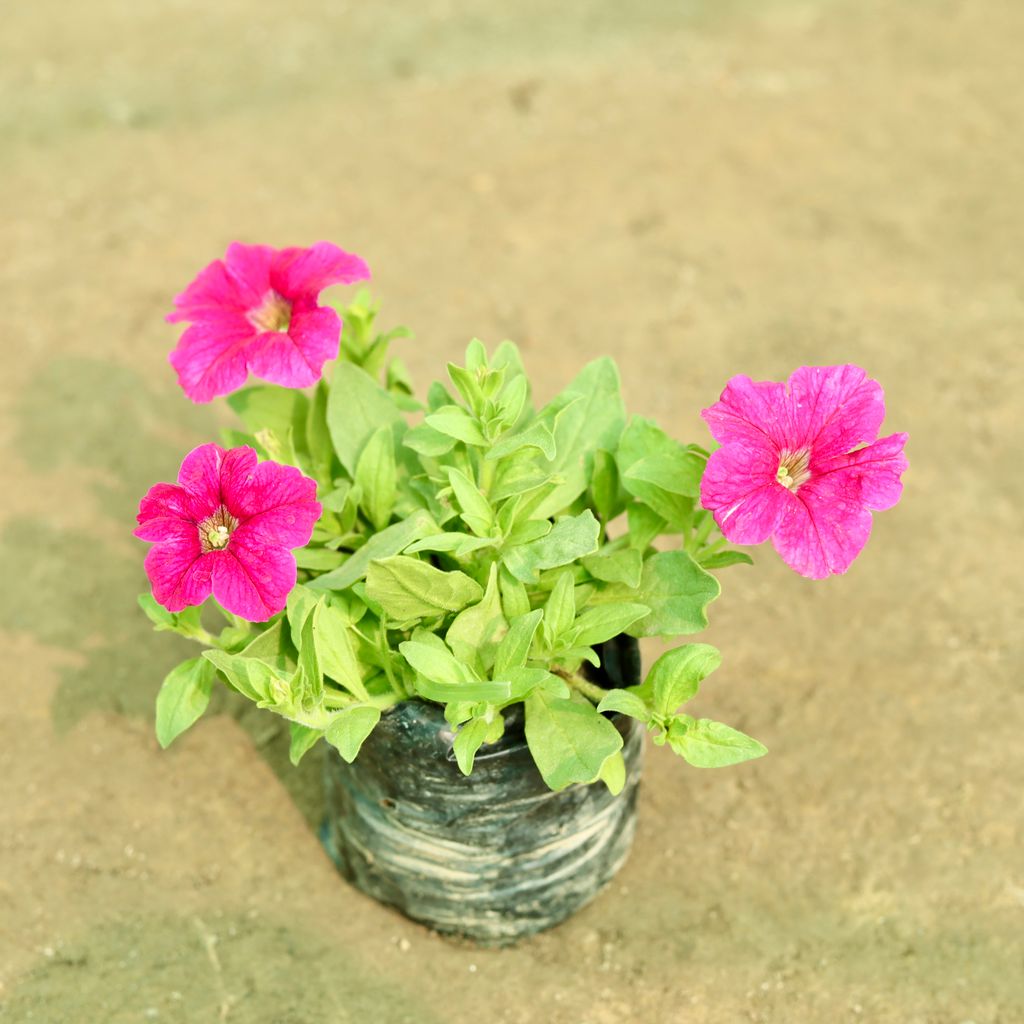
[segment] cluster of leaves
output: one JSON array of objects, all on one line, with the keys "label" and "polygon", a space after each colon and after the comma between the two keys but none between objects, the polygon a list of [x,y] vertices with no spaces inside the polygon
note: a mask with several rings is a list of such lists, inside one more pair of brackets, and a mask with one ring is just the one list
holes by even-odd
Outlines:
[{"label": "cluster of leaves", "polygon": [[[227,399],[246,429],[228,432],[227,443],[252,445],[262,456],[296,466],[316,480],[324,512],[308,547],[296,553],[300,579],[283,614],[255,628],[232,617],[218,637],[206,632],[195,615],[171,615],[149,601],[143,604],[159,628],[176,630],[211,647],[170,674],[158,702],[158,736],[166,744],[203,712],[216,674],[237,691],[290,720],[293,762],[323,737],[351,761],[388,706],[414,697],[444,705],[459,766],[468,775],[479,747],[501,738],[507,707],[524,703],[526,739],[540,771],[552,790],[602,779],[614,792],[623,785],[622,737],[605,712],[637,717],[692,765],[727,765],[764,753],[760,744],[725,726],[676,713],[718,661],[718,652],[704,644],[683,645],[659,658],[641,686],[608,691],[594,682],[600,645],[618,636],[675,638],[701,631],[720,585],[709,570],[750,559],[728,548],[697,499],[707,451],[677,442],[644,417],[626,418],[615,364],[605,357],[588,364],[561,394],[536,410],[517,347],[505,341],[489,356],[480,341],[470,343],[463,365],[448,365],[448,383],[434,382],[421,405],[400,362],[387,360],[387,343],[404,332],[374,333],[375,309],[363,294],[346,311],[340,358],[311,394],[269,386],[248,387]],[[668,550],[654,542],[667,535],[678,539]]]}]

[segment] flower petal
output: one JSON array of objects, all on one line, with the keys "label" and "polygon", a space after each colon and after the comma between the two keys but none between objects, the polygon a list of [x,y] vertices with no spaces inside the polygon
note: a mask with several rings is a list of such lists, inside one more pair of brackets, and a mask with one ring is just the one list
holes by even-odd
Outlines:
[{"label": "flower petal", "polygon": [[797,491],[773,537],[773,545],[785,562],[797,572],[806,577],[817,579],[845,572],[867,542],[871,529],[871,514],[860,501],[845,494],[842,483],[830,476],[810,480]]},{"label": "flower petal", "polygon": [[244,383],[248,374],[246,350],[256,336],[256,329],[241,313],[193,324],[183,334],[168,360],[177,372],[180,384],[187,396],[195,402],[207,402],[218,396],[234,391]]},{"label": "flower petal", "polygon": [[308,543],[314,526],[322,511],[320,504],[316,501],[316,483],[296,469],[268,461],[259,464],[244,482],[244,486],[236,486],[224,478],[224,501],[230,512],[243,522],[235,532],[249,537],[254,543],[273,544],[288,548],[300,547]]},{"label": "flower petal", "polygon": [[183,460],[178,476],[178,482],[188,494],[190,506],[197,521],[216,511],[222,503],[221,492],[221,469],[225,454],[224,450],[217,444],[209,443],[194,448]]},{"label": "flower petal", "polygon": [[290,591],[294,588],[297,576],[295,560],[291,553],[279,547],[263,545],[237,531],[232,536],[228,549],[215,553],[213,565],[213,589],[216,599],[228,610],[251,622],[263,622],[284,608]]},{"label": "flower petal", "polygon": [[345,252],[330,242],[320,242],[308,248],[293,247],[284,249],[276,254],[271,271],[271,285],[278,293],[292,300],[304,296],[314,298],[325,287],[336,283],[348,284],[370,278],[370,271],[361,257]]},{"label": "flower petal", "polygon": [[180,537],[156,545],[147,553],[144,566],[151,583],[153,595],[156,601],[172,612],[180,611],[186,607],[203,604],[212,589],[210,567],[207,557],[202,554],[197,531],[193,529],[190,537]]},{"label": "flower petal", "polygon": [[794,372],[789,379],[795,447],[810,448],[812,452],[811,467],[813,473],[817,464],[875,440],[885,415],[884,398],[881,386],[857,366],[846,364],[827,367],[802,367]]},{"label": "flower petal", "polygon": [[175,524],[184,524],[195,531],[192,506],[187,492],[180,486],[164,483],[158,483],[152,487],[141,500],[137,520],[139,526],[134,532],[136,537],[151,541],[160,541],[177,535],[181,532]]},{"label": "flower petal", "polygon": [[772,448],[776,453],[789,446],[789,405],[783,384],[774,382],[755,382],[745,375],[737,375],[728,381],[719,401],[701,412],[712,434],[719,443],[741,442],[747,445]]},{"label": "flower petal", "polygon": [[272,383],[291,388],[303,388],[315,383],[321,376],[322,361],[315,369],[289,335],[282,332],[265,332],[258,335],[247,351],[247,365],[255,376]]},{"label": "flower petal", "polygon": [[231,274],[223,260],[218,259],[208,264],[184,290],[173,299],[175,310],[166,317],[168,322],[190,321],[203,318],[209,314],[216,314],[226,311],[243,311],[247,306],[247,298],[236,277]]},{"label": "flower petal", "polygon": [[777,453],[762,445],[736,444],[727,444],[711,454],[701,482],[701,501],[703,508],[711,510],[722,532],[730,542],[740,544],[759,544],[769,538],[782,518],[793,495],[776,480],[779,462]]},{"label": "flower petal", "polygon": [[854,500],[872,510],[880,511],[893,507],[898,501],[902,492],[901,474],[908,468],[908,462],[903,449],[908,437],[907,433],[897,433],[881,439],[866,447],[847,454],[837,456],[819,469],[815,476],[816,481],[828,476],[830,488],[839,489],[850,500]]},{"label": "flower petal", "polygon": [[270,289],[271,267],[277,253],[272,247],[264,245],[251,245],[235,242],[229,246],[225,259],[228,270],[234,279],[245,310],[259,306]]},{"label": "flower petal", "polygon": [[236,518],[243,518],[242,514],[236,510],[236,504],[233,500],[233,496],[243,493],[252,486],[258,463],[258,456],[250,446],[239,446],[224,453],[220,466],[219,473],[220,480],[219,489],[220,500]]}]

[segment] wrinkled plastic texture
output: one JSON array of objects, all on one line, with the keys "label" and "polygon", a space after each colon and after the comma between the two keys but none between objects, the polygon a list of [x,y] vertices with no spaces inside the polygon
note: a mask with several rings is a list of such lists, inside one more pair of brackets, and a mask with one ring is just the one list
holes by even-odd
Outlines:
[{"label": "wrinkled plastic texture", "polygon": [[[344,876],[367,894],[440,932],[465,937],[486,945],[505,945],[559,923],[592,899],[623,865],[634,837],[636,796],[642,768],[643,727],[620,714],[610,717],[623,736],[626,785],[614,798],[603,784],[575,785],[555,794],[545,786],[525,742],[521,704],[507,709],[505,734],[498,743],[479,749],[471,776],[461,774],[452,751],[453,733],[438,705],[408,700],[385,714],[351,766],[329,747],[326,760],[327,818],[322,832],[326,848]],[[602,646],[602,670],[592,673],[596,682],[608,687],[634,685],[640,682],[640,658],[636,641],[623,636]]]}]

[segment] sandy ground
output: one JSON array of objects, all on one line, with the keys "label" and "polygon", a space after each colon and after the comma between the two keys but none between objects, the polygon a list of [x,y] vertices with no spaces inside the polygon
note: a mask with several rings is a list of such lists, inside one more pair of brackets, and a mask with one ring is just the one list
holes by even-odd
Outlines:
[{"label": "sandy ground", "polygon": [[[1023,6],[1013,0],[815,2],[454,3],[447,0],[369,4],[41,1],[9,7],[0,37],[2,503],[0,620],[6,653],[0,735],[0,1018],[14,1022],[332,1024],[726,1024],[736,1021],[1014,1024],[1024,1019],[1024,865],[1022,861],[1020,435],[1024,136],[1021,132]],[[290,769],[276,724],[229,701],[166,754],[151,736],[153,694],[186,643],[152,633],[134,606],[144,549],[129,533],[139,494],[175,471],[183,450],[214,437],[225,411],[186,403],[165,362],[176,333],[160,321],[172,294],[233,238],[282,244],[330,238],[368,258],[388,317],[418,329],[405,354],[424,383],[473,336],[516,339],[549,394],[587,358],[609,352],[620,361],[629,404],[688,440],[705,438],[698,413],[733,372],[778,380],[802,362],[857,361],[887,385],[890,430],[910,430],[912,467],[902,505],[878,518],[871,544],[847,577],[817,584],[792,576],[766,548],[754,568],[727,569],[709,636],[726,654],[699,707],[764,739],[772,756],[743,768],[703,773],[652,750],[635,853],[616,884],[569,924],[509,951],[484,952],[443,941],[350,890],[334,873],[313,833],[319,801],[316,765]]]}]

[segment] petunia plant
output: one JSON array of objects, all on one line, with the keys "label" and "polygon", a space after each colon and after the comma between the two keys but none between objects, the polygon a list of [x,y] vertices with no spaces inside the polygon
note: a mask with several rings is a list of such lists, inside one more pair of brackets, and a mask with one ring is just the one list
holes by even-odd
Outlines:
[{"label": "petunia plant", "polygon": [[845,572],[868,539],[872,513],[899,500],[906,434],[876,440],[885,411],[881,388],[856,366],[802,367],[783,385],[735,377],[703,415],[719,448],[682,443],[642,416],[626,416],[614,362],[604,357],[589,364],[552,400],[538,409],[516,345],[504,341],[490,352],[477,339],[418,400],[404,366],[387,351],[407,330],[377,331],[377,309],[361,291],[346,306],[320,305],[321,290],[369,277],[364,261],[327,243],[281,250],[235,243],[179,296],[169,320],[190,322],[171,358],[185,393],[197,402],[225,394],[241,425],[185,456],[176,484],[157,483],[141,501],[136,536],[153,543],[145,562],[153,590],[139,601],[158,629],[176,631],[206,648],[168,674],[157,700],[157,735],[165,746],[203,714],[216,680],[289,720],[294,763],[323,737],[350,762],[388,708],[411,699],[443,705],[458,766],[469,775],[479,748],[500,739],[510,707],[523,704],[526,740],[542,777],[552,789],[601,780],[614,792],[623,784],[622,737],[609,718],[616,713],[639,719],[661,743],[697,767],[726,766],[764,754],[762,744],[726,725],[681,710],[720,661],[719,651],[704,643],[682,642],[656,660],[640,685],[608,690],[599,671],[602,646],[623,634],[677,641],[707,627],[707,607],[720,593],[717,571],[752,559],[734,546],[772,541],[784,560],[805,577]]}]

